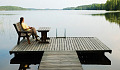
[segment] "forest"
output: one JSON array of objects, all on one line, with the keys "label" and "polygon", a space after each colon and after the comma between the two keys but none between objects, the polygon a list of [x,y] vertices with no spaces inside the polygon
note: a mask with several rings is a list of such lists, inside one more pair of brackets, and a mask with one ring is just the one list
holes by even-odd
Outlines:
[{"label": "forest", "polygon": [[86,5],[74,7],[63,8],[63,10],[105,10],[109,11],[114,10],[120,10],[120,0],[107,0],[105,4],[96,4]]},{"label": "forest", "polygon": [[29,9],[25,8],[14,6],[0,6],[0,11],[4,11],[11,10],[27,10]]},{"label": "forest", "polygon": [[107,0],[105,4],[105,8],[107,11],[112,10],[120,10],[120,0]]}]

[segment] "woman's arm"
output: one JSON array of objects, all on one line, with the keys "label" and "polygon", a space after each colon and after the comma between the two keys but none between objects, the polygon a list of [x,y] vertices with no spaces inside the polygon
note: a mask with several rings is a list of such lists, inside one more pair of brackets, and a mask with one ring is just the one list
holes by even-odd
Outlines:
[{"label": "woman's arm", "polygon": [[28,26],[30,30],[32,27]]}]

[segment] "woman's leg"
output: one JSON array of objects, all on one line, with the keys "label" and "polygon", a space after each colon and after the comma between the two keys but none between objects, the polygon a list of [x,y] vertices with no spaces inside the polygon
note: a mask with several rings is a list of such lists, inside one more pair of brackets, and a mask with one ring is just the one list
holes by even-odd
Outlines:
[{"label": "woman's leg", "polygon": [[35,35],[36,40],[39,40],[37,38],[38,36],[35,28],[33,26],[31,29],[33,34]]},{"label": "woman's leg", "polygon": [[33,27],[31,28],[34,35],[37,35],[36,29]]}]

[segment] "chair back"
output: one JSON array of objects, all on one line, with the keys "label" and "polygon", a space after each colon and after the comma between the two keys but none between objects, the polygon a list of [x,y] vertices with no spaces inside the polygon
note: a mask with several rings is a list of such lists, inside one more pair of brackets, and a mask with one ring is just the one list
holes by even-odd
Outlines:
[{"label": "chair back", "polygon": [[19,31],[23,31],[23,29],[20,23],[21,22],[17,22],[19,23],[13,24],[18,34],[19,34]]}]

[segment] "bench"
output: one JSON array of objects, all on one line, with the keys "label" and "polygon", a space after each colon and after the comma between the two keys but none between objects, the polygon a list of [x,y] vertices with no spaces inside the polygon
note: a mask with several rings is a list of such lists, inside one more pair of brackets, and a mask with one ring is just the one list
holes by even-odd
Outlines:
[{"label": "bench", "polygon": [[23,29],[20,23],[21,22],[17,22],[19,23],[13,24],[15,28],[18,35],[18,39],[17,44],[21,43],[20,42],[20,38],[23,37],[24,40],[26,36],[28,43],[29,45],[30,43],[29,36],[30,38],[31,34],[34,40],[34,37],[32,33],[24,30]]}]

